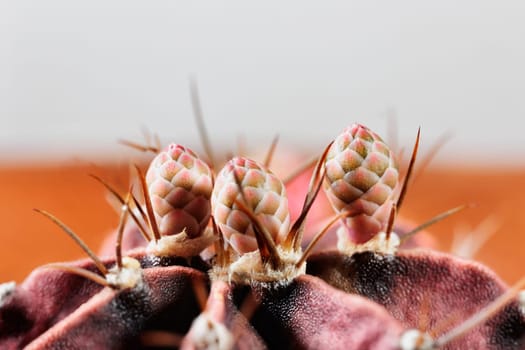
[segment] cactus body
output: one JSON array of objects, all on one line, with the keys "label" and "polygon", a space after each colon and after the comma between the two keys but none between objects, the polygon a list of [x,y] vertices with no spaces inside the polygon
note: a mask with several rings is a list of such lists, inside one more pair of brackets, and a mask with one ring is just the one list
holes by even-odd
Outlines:
[{"label": "cactus body", "polygon": [[[257,162],[238,157],[228,162],[218,175],[212,192],[211,170],[192,152],[183,146],[172,145],[154,159],[146,176],[155,213],[160,219],[163,238],[182,235],[180,247],[157,256],[132,237],[122,245],[130,249],[122,260],[118,257],[77,261],[60,270],[43,267],[36,270],[20,285],[10,283],[0,284],[0,349],[80,349],[84,348],[111,349],[175,348],[188,349],[274,349],[287,348],[310,349],[345,349],[424,350],[438,347],[446,349],[525,349],[525,316],[523,312],[523,291],[517,299],[520,285],[509,289],[489,268],[445,254],[423,249],[385,254],[373,251],[348,253],[337,250],[325,250],[300,260],[300,242],[295,242],[303,222],[291,227],[285,186],[277,177]],[[325,163],[327,178],[326,191],[336,212],[350,212],[344,226],[353,242],[366,242],[384,228],[385,220],[381,213],[392,199],[398,175],[391,152],[376,134],[361,125],[353,125],[337,138]],[[200,240],[210,214],[210,197],[215,222],[220,229],[212,234],[212,240]],[[203,256],[201,250],[213,244],[217,256]],[[232,282],[232,267],[238,268],[241,262],[244,268],[233,271],[244,277]],[[213,273],[216,269],[228,271],[226,277]],[[476,315],[487,315],[474,322]],[[179,248],[188,253],[179,256]]]}]

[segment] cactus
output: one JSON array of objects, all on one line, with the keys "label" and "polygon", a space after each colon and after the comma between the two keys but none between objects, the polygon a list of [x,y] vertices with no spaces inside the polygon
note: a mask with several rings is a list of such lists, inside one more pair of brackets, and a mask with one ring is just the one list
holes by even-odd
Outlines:
[{"label": "cactus", "polygon": [[[124,197],[103,180],[99,179],[122,204],[121,219],[112,243],[113,256],[97,257],[72,230],[50,213],[38,210],[74,239],[89,254],[89,259],[63,264],[49,264],[35,270],[19,285],[9,282],[0,284],[0,349],[72,349],[171,348],[194,349],[326,349],[521,349],[525,347],[525,279],[508,288],[492,271],[478,263],[426,248],[412,249],[404,246],[410,233],[398,223],[395,214],[406,187],[400,184],[393,153],[377,134],[359,124],[349,127],[328,146],[318,159],[297,220],[290,222],[288,196],[299,196],[296,192],[287,193],[284,183],[264,164],[242,157],[233,157],[215,177],[207,164],[188,148],[173,144],[154,158],[145,176],[137,169],[144,202],[140,204],[131,188]],[[312,234],[304,226],[322,183],[336,213],[327,217],[328,224]],[[336,235],[330,227],[337,223],[337,244],[316,253],[312,250],[323,235]]]},{"label": "cactus", "polygon": [[[364,126],[356,123],[347,128],[337,137],[328,154],[326,161],[326,184],[325,189],[329,200],[336,211],[346,211],[351,214],[344,221],[346,228],[344,234],[349,235],[348,240],[358,243],[364,243],[381,231],[385,229],[395,187],[398,183],[398,172],[393,153],[378,135]],[[341,233],[341,239],[347,238]]]}]

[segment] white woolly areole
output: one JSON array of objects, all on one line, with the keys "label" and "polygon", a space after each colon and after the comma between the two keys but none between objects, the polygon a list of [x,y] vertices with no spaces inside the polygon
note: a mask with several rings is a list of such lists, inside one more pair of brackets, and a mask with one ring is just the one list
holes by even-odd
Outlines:
[{"label": "white woolly areole", "polygon": [[105,276],[106,280],[110,285],[115,286],[121,289],[133,288],[142,283],[142,270],[139,261],[133,258],[127,257],[123,257],[122,262],[122,268],[119,269],[118,266],[115,266],[109,270],[108,274]]},{"label": "white woolly areole", "polygon": [[411,329],[404,332],[401,336],[399,345],[401,350],[430,350],[434,349],[434,342],[430,335],[426,333],[422,333],[422,332],[416,329]]},{"label": "white woolly areole", "polygon": [[184,230],[178,234],[161,237],[158,241],[153,240],[147,245],[146,252],[149,254],[157,256],[167,256],[190,257],[199,255],[204,249],[212,244],[217,238],[213,233],[213,230],[207,228],[200,237],[192,238],[189,237]]},{"label": "white woolly areole", "polygon": [[277,246],[278,253],[283,264],[280,269],[273,269],[270,264],[263,264],[258,250],[248,253],[246,253],[241,256],[227,268],[221,267],[216,267],[211,270],[210,277],[214,280],[222,280],[231,283],[233,282],[239,284],[250,285],[257,284],[285,285],[289,284],[292,280],[298,276],[305,274],[306,270],[306,264],[304,263],[298,268],[296,264],[302,256],[302,252],[286,250],[279,246]]},{"label": "white woolly areole", "polygon": [[522,290],[518,295],[518,300],[520,304],[520,309],[522,314],[525,315],[525,290]]},{"label": "white woolly areole", "polygon": [[0,286],[0,307],[4,304],[7,299],[11,296],[14,291],[16,287],[16,283],[15,281],[11,281],[9,282],[1,283]]},{"label": "white woolly areole", "polygon": [[350,255],[357,253],[370,251],[371,252],[386,254],[395,254],[397,251],[400,244],[400,238],[396,233],[392,232],[387,240],[387,234],[384,232],[377,233],[373,238],[366,242],[361,244],[357,244],[349,240],[345,226],[341,226],[337,231],[338,240],[337,247],[340,252]]},{"label": "white woolly areole", "polygon": [[193,322],[189,333],[195,349],[217,350],[229,350],[234,348],[234,337],[224,325],[216,322],[209,317],[206,313],[201,313]]}]

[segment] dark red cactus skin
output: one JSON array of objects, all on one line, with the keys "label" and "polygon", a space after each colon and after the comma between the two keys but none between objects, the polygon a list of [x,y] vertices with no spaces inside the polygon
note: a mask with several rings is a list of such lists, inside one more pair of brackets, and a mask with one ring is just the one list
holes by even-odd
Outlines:
[{"label": "dark red cactus skin", "polygon": [[[231,331],[237,341],[235,347],[239,349],[259,349],[302,348],[319,349],[324,348],[329,344],[330,348],[341,349],[397,349],[399,337],[403,327],[382,308],[361,297],[337,291],[317,278],[310,276],[300,276],[292,284],[273,288],[230,286],[222,282],[214,282],[208,304],[205,312],[211,313],[214,320],[223,324]],[[235,300],[236,305],[241,306],[250,292],[259,305],[251,319],[251,326],[230,301]],[[197,348],[192,341],[192,330],[184,341],[183,349],[193,349]]]},{"label": "dark red cactus skin", "polygon": [[[94,348],[129,348],[141,331],[149,329],[187,332],[192,320],[200,312],[193,290],[193,282],[207,283],[206,275],[197,269],[188,267],[169,265],[185,260],[145,256],[140,249],[129,254],[140,261],[143,268],[144,286],[121,291],[105,288],[91,281],[77,275],[54,269],[38,269],[10,295],[0,309],[0,348],[16,349],[26,345],[36,349],[72,349],[87,346]],[[86,259],[70,265],[97,271],[92,261]],[[193,262],[201,269],[207,266],[197,258]],[[103,262],[108,266],[114,266],[114,260],[109,259]]]},{"label": "dark red cactus skin", "polygon": [[199,311],[197,303],[193,296],[192,284],[198,280],[204,281],[204,275],[188,268],[177,266],[148,268],[144,270],[145,287],[119,291],[106,288],[96,295],[61,322],[48,330],[27,348],[42,349],[74,349],[78,348],[109,349],[123,348],[127,349],[142,348],[139,338],[141,332],[149,329],[176,332],[185,332],[189,327],[189,320],[198,315]]},{"label": "dark red cactus skin", "polygon": [[[0,340],[1,348],[14,349],[27,345],[29,349],[66,349],[95,348],[102,349],[143,348],[140,338],[141,333],[148,330],[159,330],[182,334],[186,333],[199,312],[193,289],[195,283],[207,284],[207,279],[203,273],[194,268],[178,266],[151,266],[152,262],[158,265],[174,263],[171,259],[143,257],[138,250],[132,256],[140,260],[143,266],[144,286],[120,291],[109,288],[103,288],[88,280],[61,271],[42,269],[36,272],[10,296],[6,304],[2,306],[0,334],[4,335]],[[235,287],[222,282],[214,282],[206,311],[212,314],[216,321],[224,323],[238,339],[235,347],[240,349],[275,348],[280,344],[302,348],[319,348],[329,340],[337,348],[362,349],[395,349],[402,327],[379,306],[358,296],[343,293],[334,289],[315,277],[301,276],[289,286],[272,288],[255,288],[253,292],[260,303],[250,323],[241,315],[231,300],[238,300],[241,304],[240,295],[245,295],[248,287]],[[38,303],[33,307],[24,298],[27,286],[42,288],[45,284],[48,295],[32,296],[30,300]],[[75,264],[95,271],[93,263],[85,260]],[[350,327],[360,330],[359,335],[347,332]],[[17,330],[9,329],[12,322],[22,326]],[[16,318],[9,317],[13,310],[17,310]],[[187,339],[183,347],[192,348]],[[83,288],[87,293],[77,294]],[[48,314],[42,312],[47,305]],[[332,337],[339,340],[334,343]]]},{"label": "dark red cactus skin", "polygon": [[[401,332],[405,329],[418,326],[418,320],[424,311],[423,300],[429,300],[429,330],[448,317],[452,317],[453,324],[459,323],[487,304],[507,289],[497,276],[481,265],[444,254],[425,250],[399,252],[396,256],[381,256],[370,253],[360,253],[349,256],[333,251],[312,255],[307,262],[307,275],[300,276],[287,286],[261,287],[237,286],[218,281],[213,282],[206,310],[216,322],[221,323],[235,335],[235,348],[244,349],[295,347],[300,348],[327,348],[364,349],[396,349]],[[194,283],[210,284],[205,273],[210,266],[196,256],[189,264],[183,258],[162,258],[146,256],[142,247],[128,253],[141,262],[146,288],[120,291],[102,287],[84,278],[61,271],[41,268],[35,271],[4,300],[0,310],[0,348],[15,349],[25,346],[36,349],[66,349],[83,348],[87,345],[97,348],[144,348],[140,335],[149,330],[161,330],[184,335],[200,312],[193,288]],[[450,344],[446,348],[519,349],[524,347],[525,321],[516,304],[510,304],[491,319]],[[239,311],[245,296],[250,290],[259,304],[253,316],[246,319]],[[72,264],[95,271],[92,261],[83,260]],[[105,259],[104,264],[112,267],[114,259]],[[192,348],[187,336],[182,347]]]},{"label": "dark red cactus skin", "polygon": [[[479,264],[428,250],[401,251],[394,255],[382,256],[371,253],[357,253],[350,257],[336,251],[326,251],[312,255],[307,262],[307,274],[296,278],[290,285],[277,287],[237,286],[219,281],[210,282],[205,273],[210,266],[198,257],[190,259],[145,256],[144,248],[139,247],[127,253],[141,262],[146,288],[120,291],[102,287],[89,280],[63,271],[43,268],[36,270],[5,299],[0,307],[0,349],[15,349],[25,346],[35,349],[116,348],[145,348],[141,335],[149,330],[175,333],[181,336],[189,332],[182,344],[183,349],[197,348],[191,338],[191,325],[200,312],[193,288],[194,283],[212,286],[205,311],[216,322],[222,324],[234,335],[236,349],[287,348],[322,348],[367,349],[396,349],[402,330],[416,328],[425,311],[423,304],[428,300],[429,331],[451,316],[451,322],[440,333],[461,322],[507,290],[505,284],[491,271]],[[449,344],[445,348],[520,349],[525,348],[525,319],[514,302],[501,310],[496,316]],[[247,293],[252,293],[259,304],[254,314],[246,318],[239,311]],[[125,234],[124,247],[131,249],[144,241],[133,226]],[[70,265],[97,271],[91,260],[81,260]],[[114,245],[108,239],[107,255],[113,255]],[[107,267],[114,265],[113,257],[102,260]],[[402,234],[406,225],[400,224],[398,231]]]},{"label": "dark red cactus skin", "polygon": [[[207,301],[206,308],[203,313],[207,315],[209,320],[213,322],[221,325],[230,332],[235,348],[240,349],[266,349],[265,343],[250,324],[246,317],[242,314],[233,302],[233,296],[234,286],[222,281],[214,281],[211,286],[210,295]],[[193,326],[186,336],[182,344],[182,349],[188,350],[193,349],[200,349],[204,345]],[[208,344],[210,347],[215,344]]]},{"label": "dark red cactus skin", "polygon": [[[102,287],[82,277],[58,270],[52,269],[38,269],[32,272],[23,283],[17,286],[11,295],[7,297],[0,309],[0,344],[7,348],[17,348],[25,345],[49,328],[69,315],[80,305],[88,300],[102,289]],[[95,270],[92,261],[87,259],[70,264],[74,266],[81,267],[91,270]]]},{"label": "dark red cactus skin", "polygon": [[[423,250],[401,251],[395,255],[381,255],[367,252],[346,256],[338,252],[325,252],[311,256],[307,266],[307,272],[321,278],[333,286],[349,293],[360,294],[382,305],[407,328],[417,328],[424,317],[428,317],[429,330],[448,319],[449,327],[442,329],[439,335],[474,314],[506,291],[507,287],[494,273],[480,264],[433,251]],[[464,336],[446,346],[447,349],[523,349],[525,345],[525,320],[517,302],[510,304],[493,317]],[[424,303],[429,303],[426,311]]]},{"label": "dark red cactus skin", "polygon": [[298,277],[288,286],[275,289],[261,288],[254,288],[254,292],[260,302],[260,306],[252,320],[253,326],[266,341],[270,349],[286,348],[313,349],[331,348],[336,349],[397,349],[402,327],[381,308],[367,300],[356,295],[348,294],[337,291],[313,276],[304,275]]}]

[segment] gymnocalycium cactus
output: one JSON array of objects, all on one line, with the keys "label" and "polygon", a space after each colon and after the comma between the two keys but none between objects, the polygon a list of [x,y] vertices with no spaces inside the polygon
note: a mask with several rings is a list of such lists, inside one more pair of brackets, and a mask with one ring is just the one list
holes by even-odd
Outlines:
[{"label": "gymnocalycium cactus", "polygon": [[[214,176],[209,166],[188,148],[173,143],[155,157],[145,176],[137,169],[144,200],[141,205],[131,190],[123,197],[101,179],[122,204],[121,220],[117,231],[114,257],[98,258],[67,226],[45,211],[37,210],[56,223],[86,251],[90,259],[64,264],[50,264],[37,269],[20,285],[9,282],[0,285],[0,349],[131,349],[154,348],[211,349],[280,349],[284,348],[327,349],[523,349],[525,345],[525,324],[523,288],[525,278],[510,289],[490,270],[477,263],[427,249],[403,249],[403,231],[396,235],[395,214],[408,183],[399,184],[399,175],[393,153],[378,135],[361,125],[348,126],[320,156],[305,195],[304,204],[298,219],[291,224],[287,196],[285,184],[263,164],[243,157],[234,157]],[[305,220],[322,186],[336,211],[327,226],[314,236],[304,234]],[[323,234],[335,234],[329,227],[339,222],[337,247],[312,254],[312,249]],[[125,224],[130,216],[134,224]]]}]

